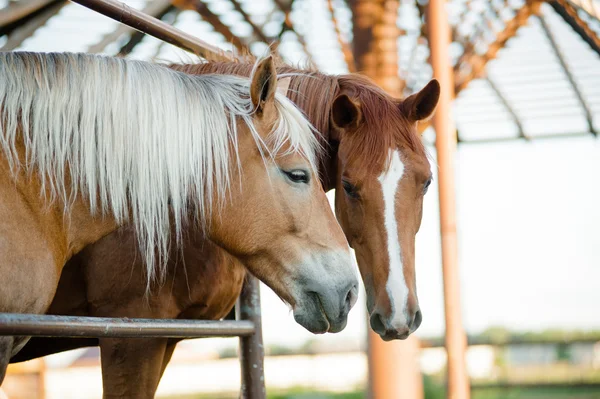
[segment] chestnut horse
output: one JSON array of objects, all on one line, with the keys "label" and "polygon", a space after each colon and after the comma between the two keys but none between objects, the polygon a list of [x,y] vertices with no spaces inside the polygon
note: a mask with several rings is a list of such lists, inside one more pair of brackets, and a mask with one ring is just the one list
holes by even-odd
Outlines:
[{"label": "chestnut horse", "polygon": [[[193,220],[200,233],[243,261],[248,268],[293,307],[295,319],[311,330],[341,330],[356,296],[357,282],[346,239],[336,222],[316,173],[318,144],[310,125],[289,99],[276,93],[277,79],[273,60],[269,57],[253,65],[252,80],[226,75],[193,76],[151,63],[79,54],[0,53],[1,154],[0,161],[0,278],[0,312],[25,313],[45,313],[52,302],[64,264],[80,250],[125,225],[130,225],[144,265],[140,282],[146,293],[154,282],[164,282],[171,234],[179,245]],[[27,337],[4,337],[0,337],[0,383],[10,358],[26,343]],[[111,265],[105,265],[103,275],[110,275]]]},{"label": "chestnut horse", "polygon": [[[415,259],[415,237],[421,225],[423,199],[432,180],[430,164],[417,127],[418,123],[427,119],[433,114],[439,98],[440,86],[435,78],[420,91],[402,100],[391,97],[367,78],[357,74],[334,76],[279,66],[278,73],[291,79],[286,95],[305,112],[311,122],[322,135],[327,152],[319,158],[319,171],[325,190],[336,189],[335,204],[336,216],[356,256],[367,294],[367,308],[372,329],[385,340],[404,339],[418,328],[422,320],[416,292]],[[171,68],[191,74],[220,73],[249,76],[252,64],[236,63],[210,62],[201,64],[171,65]]]},{"label": "chestnut horse", "polygon": [[[421,319],[415,288],[414,257],[414,239],[420,225],[423,197],[431,181],[429,165],[416,128],[417,122],[430,117],[437,103],[440,88],[436,80],[430,82],[424,89],[402,101],[391,98],[367,79],[357,75],[331,76],[281,66],[277,72],[291,74],[287,95],[304,110],[313,124],[324,134],[328,151],[319,160],[322,182],[327,190],[336,188],[336,212],[351,244],[355,248],[367,293],[372,326],[384,339],[405,338],[419,326]],[[220,319],[230,311],[240,291],[245,270],[239,261],[202,237],[188,237],[182,254],[173,252],[168,268],[169,281],[146,306],[138,277],[143,270],[141,262],[132,257],[134,244],[130,232],[114,234],[85,249],[67,265],[50,311],[55,314],[133,317]],[[16,362],[68,349],[101,344],[104,397],[152,397],[177,340],[134,340],[34,338],[13,361]],[[207,63],[198,65],[175,65],[171,67],[193,74],[209,72],[250,74],[251,64]],[[101,278],[106,263],[121,265],[113,275]],[[183,264],[198,266],[184,273]]]}]

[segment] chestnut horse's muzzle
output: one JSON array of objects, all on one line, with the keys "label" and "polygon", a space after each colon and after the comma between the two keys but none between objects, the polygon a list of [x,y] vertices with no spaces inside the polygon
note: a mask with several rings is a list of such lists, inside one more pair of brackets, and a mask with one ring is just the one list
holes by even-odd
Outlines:
[{"label": "chestnut horse's muzzle", "polygon": [[377,311],[373,312],[370,319],[371,328],[378,334],[379,334],[384,341],[388,341],[396,339],[404,340],[411,334],[418,329],[422,321],[422,314],[419,308],[417,307],[416,311],[412,312],[400,321],[395,318],[391,320],[385,317]]}]

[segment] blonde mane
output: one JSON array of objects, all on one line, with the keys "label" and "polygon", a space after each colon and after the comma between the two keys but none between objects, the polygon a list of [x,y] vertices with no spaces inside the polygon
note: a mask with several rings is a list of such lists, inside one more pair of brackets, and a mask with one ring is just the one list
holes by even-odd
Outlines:
[{"label": "blonde mane", "polygon": [[[237,133],[237,121],[244,121],[265,158],[273,156],[285,145],[306,157],[316,171],[318,144],[311,127],[302,114],[285,96],[277,95],[275,102],[279,115],[279,121],[264,143],[252,122],[254,110],[249,94],[250,80],[230,75],[211,75],[191,76],[157,64],[95,55],[64,53],[0,53],[0,146],[14,174],[21,168],[39,173],[43,194],[48,190],[53,200],[63,201],[66,212],[77,196],[82,195],[89,203],[91,211],[112,215],[119,224],[130,222],[134,225],[147,267],[148,284],[157,278],[163,279],[167,259],[171,222],[175,227],[179,239],[189,213],[195,212],[204,229],[208,215],[219,210],[230,186],[230,165],[239,165]],[[24,143],[25,159],[19,159],[17,141]]]}]

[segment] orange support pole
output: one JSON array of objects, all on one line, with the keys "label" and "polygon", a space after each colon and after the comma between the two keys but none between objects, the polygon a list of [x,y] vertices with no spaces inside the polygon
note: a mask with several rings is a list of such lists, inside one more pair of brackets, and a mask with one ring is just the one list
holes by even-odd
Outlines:
[{"label": "orange support pole", "polygon": [[369,399],[423,399],[423,383],[418,361],[419,349],[419,340],[411,335],[406,341],[397,341],[385,342],[375,333],[369,329],[368,336]]},{"label": "orange support pole", "polygon": [[454,160],[457,142],[456,131],[451,116],[451,105],[454,95],[453,69],[450,63],[449,48],[451,41],[451,32],[445,7],[446,0],[429,0],[427,20],[432,65],[434,77],[440,81],[441,89],[440,101],[432,121],[436,132],[436,145],[439,174],[438,178],[443,279],[446,332],[445,337],[448,360],[447,364],[448,398],[455,399],[470,399],[470,389],[465,357],[467,345],[466,335],[462,323],[459,283],[454,175]]}]

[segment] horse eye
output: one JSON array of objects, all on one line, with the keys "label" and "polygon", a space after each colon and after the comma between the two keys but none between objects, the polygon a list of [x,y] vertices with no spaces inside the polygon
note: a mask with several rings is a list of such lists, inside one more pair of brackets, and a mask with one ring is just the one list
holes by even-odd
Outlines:
[{"label": "horse eye", "polygon": [[295,170],[287,171],[283,171],[283,172],[292,182],[297,183],[302,183],[307,184],[310,180],[309,174],[305,170],[297,169]]},{"label": "horse eye", "polygon": [[358,189],[352,184],[348,181],[342,180],[343,189],[348,196],[354,199],[359,199],[360,197],[358,193]]},{"label": "horse eye", "polygon": [[428,190],[428,189],[432,182],[432,178],[430,178],[425,182],[424,186],[423,193],[426,194]]}]

